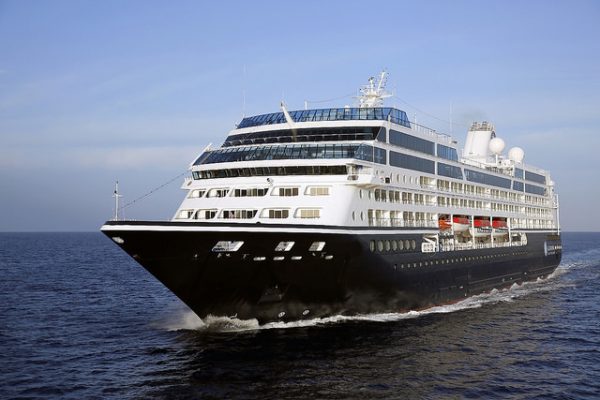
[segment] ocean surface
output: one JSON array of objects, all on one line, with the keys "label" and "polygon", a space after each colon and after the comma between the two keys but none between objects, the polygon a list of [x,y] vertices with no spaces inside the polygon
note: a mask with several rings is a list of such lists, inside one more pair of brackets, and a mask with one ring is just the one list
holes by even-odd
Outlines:
[{"label": "ocean surface", "polygon": [[0,399],[81,399],[312,398],[319,399],[438,398],[600,399],[600,233],[567,233],[563,235],[564,256],[558,271],[547,279],[472,298],[455,305],[412,313],[367,315],[353,318],[337,317],[292,323],[260,326],[255,322],[217,318],[201,321],[112,242],[99,233],[0,234]]}]

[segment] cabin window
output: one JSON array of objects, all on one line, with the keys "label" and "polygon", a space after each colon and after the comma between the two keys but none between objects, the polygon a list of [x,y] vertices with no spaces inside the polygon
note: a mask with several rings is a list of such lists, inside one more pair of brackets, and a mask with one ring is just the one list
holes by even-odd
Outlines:
[{"label": "cabin window", "polygon": [[229,193],[229,189],[227,188],[213,188],[215,189],[211,189],[208,193],[208,197],[214,198],[215,197],[225,197]]},{"label": "cabin window", "polygon": [[212,251],[215,252],[235,252],[239,250],[240,249],[244,242],[242,241],[219,241],[213,246]]},{"label": "cabin window", "polygon": [[243,189],[234,189],[233,193],[233,197],[261,197],[266,195],[268,191],[268,188],[247,188]]},{"label": "cabin window", "polygon": [[190,219],[193,214],[193,210],[187,209],[185,210],[181,210],[178,214],[177,218],[180,219]]},{"label": "cabin window", "polygon": [[284,252],[290,251],[293,247],[295,243],[294,241],[282,241],[276,246],[275,251],[279,252],[286,251]]},{"label": "cabin window", "polygon": [[311,196],[328,196],[330,193],[330,187],[323,186],[325,187],[317,186],[312,186],[307,189],[307,194]]},{"label": "cabin window", "polygon": [[297,217],[305,219],[315,219],[320,218],[320,209],[299,208],[296,214]]},{"label": "cabin window", "polygon": [[312,243],[308,251],[312,252],[321,251],[324,249],[326,242],[320,241],[316,241]]},{"label": "cabin window", "polygon": [[266,217],[272,219],[284,219],[289,217],[289,210],[287,209],[267,209],[262,213],[263,217]]},{"label": "cabin window", "polygon": [[298,196],[299,192],[299,188],[297,187],[278,187],[273,191],[273,195],[278,196],[290,197],[293,196]]},{"label": "cabin window", "polygon": [[225,219],[253,219],[257,212],[257,210],[239,209],[237,210],[223,210],[222,214],[222,218]]},{"label": "cabin window", "polygon": [[190,191],[188,198],[200,198],[204,196],[206,192],[206,190],[202,189],[197,189]]},{"label": "cabin window", "polygon": [[200,220],[211,219],[212,219],[216,216],[217,212],[217,209],[201,209],[195,212],[194,219]]}]

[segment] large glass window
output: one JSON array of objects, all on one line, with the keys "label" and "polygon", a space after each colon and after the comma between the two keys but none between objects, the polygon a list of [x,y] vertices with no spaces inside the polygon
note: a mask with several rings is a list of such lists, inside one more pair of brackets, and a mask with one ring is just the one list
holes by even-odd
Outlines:
[{"label": "large glass window", "polygon": [[435,163],[434,161],[392,151],[390,151],[390,165],[408,169],[410,169],[428,173],[435,174]]},{"label": "large glass window", "polygon": [[[386,120],[410,128],[410,123],[405,112],[394,108],[385,107],[371,108],[349,108],[337,108],[310,110],[304,110],[290,111],[289,114],[294,122],[326,121],[349,120]],[[276,113],[266,114],[248,117],[243,119],[238,126],[238,129],[256,126],[287,123],[283,112]]]},{"label": "large glass window", "polygon": [[459,179],[463,179],[462,169],[460,167],[449,165],[444,163],[438,162],[437,165],[437,169],[438,175],[454,178]]},{"label": "large glass window", "polygon": [[542,184],[545,184],[546,182],[545,176],[535,173],[525,170],[525,179],[530,181]]},{"label": "large glass window", "polygon": [[515,168],[515,178],[522,179],[524,178],[524,170],[519,168]]},{"label": "large glass window", "polygon": [[525,192],[538,195],[545,195],[545,188],[534,185],[529,184],[525,184]]},{"label": "large glass window", "polygon": [[513,181],[513,190],[521,191],[521,193],[524,189],[524,184],[521,182],[517,181]]},{"label": "large glass window", "polygon": [[287,145],[265,146],[233,147],[210,151],[205,153],[195,161],[194,165],[244,161],[274,160],[289,159],[332,159],[351,158],[372,161],[375,155],[375,162],[386,164],[385,150],[362,144],[333,144],[307,145]]},{"label": "large glass window", "polygon": [[439,157],[454,161],[458,161],[458,157],[457,150],[454,148],[439,144],[437,144],[437,153],[438,157]]},{"label": "large glass window", "polygon": [[510,189],[511,187],[511,179],[504,178],[481,172],[467,169],[464,170],[467,181],[468,180],[474,182]]},{"label": "large glass window", "polygon": [[317,128],[295,129],[289,129],[270,131],[253,132],[242,134],[236,134],[228,136],[222,147],[259,144],[274,143],[316,142],[329,141],[371,140],[375,139],[385,142],[385,133],[386,129],[382,127],[341,127],[337,128]]},{"label": "large glass window", "polygon": [[390,130],[389,135],[389,143],[409,149],[416,151],[422,152],[427,154],[434,155],[434,143],[430,141],[400,132],[394,130]]},{"label": "large glass window", "polygon": [[205,179],[233,178],[240,177],[263,176],[267,177],[272,176],[299,175],[343,175],[347,174],[347,169],[345,165],[329,166],[322,166],[317,165],[313,166],[298,166],[276,167],[235,168],[213,170],[201,171],[193,171],[192,174],[194,180]]}]

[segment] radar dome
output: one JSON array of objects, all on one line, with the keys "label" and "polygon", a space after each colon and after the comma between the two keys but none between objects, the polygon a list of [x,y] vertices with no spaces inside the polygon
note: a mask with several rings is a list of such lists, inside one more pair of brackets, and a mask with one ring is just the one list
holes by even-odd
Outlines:
[{"label": "radar dome", "polygon": [[505,147],[505,143],[503,139],[496,137],[491,140],[489,144],[489,148],[490,150],[493,154],[497,155],[501,154]]},{"label": "radar dome", "polygon": [[519,147],[514,147],[509,150],[508,155],[509,159],[515,162],[520,163],[523,161],[524,157],[524,150]]}]

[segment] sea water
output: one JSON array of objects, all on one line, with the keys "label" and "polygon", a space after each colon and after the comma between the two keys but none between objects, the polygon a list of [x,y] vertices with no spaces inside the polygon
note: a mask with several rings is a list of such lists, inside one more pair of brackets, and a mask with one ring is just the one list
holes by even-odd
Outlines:
[{"label": "sea water", "polygon": [[456,304],[417,312],[347,316],[260,325],[256,322],[217,317],[201,320],[101,233],[0,233],[0,398],[87,399],[159,398],[172,399],[207,398],[532,398],[580,399],[600,397],[600,233],[563,233],[564,261],[550,278],[470,298]]}]

